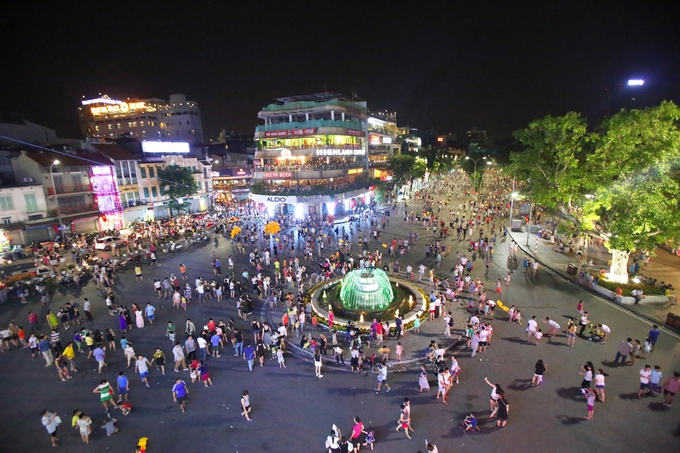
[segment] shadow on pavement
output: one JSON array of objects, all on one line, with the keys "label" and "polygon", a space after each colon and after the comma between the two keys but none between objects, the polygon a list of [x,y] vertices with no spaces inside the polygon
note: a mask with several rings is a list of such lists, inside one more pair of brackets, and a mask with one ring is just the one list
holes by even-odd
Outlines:
[{"label": "shadow on pavement", "polygon": [[581,388],[582,387],[563,387],[556,390],[556,393],[561,397],[567,399],[571,399],[577,401],[585,401]]},{"label": "shadow on pavement", "polygon": [[570,425],[577,424],[581,422],[586,421],[586,419],[582,417],[564,416],[558,416],[558,419],[560,419],[562,423],[566,425]]},{"label": "shadow on pavement", "polygon": [[520,338],[516,337],[503,337],[502,339],[506,341],[523,344],[525,344],[527,343],[525,339]]},{"label": "shadow on pavement", "polygon": [[619,394],[619,397],[622,399],[634,401],[635,400],[639,400],[637,391],[632,393],[625,393]]},{"label": "shadow on pavement", "polygon": [[661,402],[651,402],[648,406],[650,410],[658,411],[662,411],[665,412],[670,410],[671,408],[667,406]]},{"label": "shadow on pavement", "polygon": [[613,361],[608,360],[604,360],[600,363],[604,366],[610,368],[618,368],[619,366],[618,364],[613,362]]},{"label": "shadow on pavement", "polygon": [[511,389],[513,390],[522,391],[523,391],[527,390],[531,388],[531,383],[532,379],[516,379],[510,384],[506,386]]}]

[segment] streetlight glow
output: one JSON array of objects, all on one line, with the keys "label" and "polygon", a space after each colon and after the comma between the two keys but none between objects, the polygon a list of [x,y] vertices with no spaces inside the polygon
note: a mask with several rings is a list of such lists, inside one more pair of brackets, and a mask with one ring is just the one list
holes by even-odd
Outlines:
[{"label": "streetlight glow", "polygon": [[644,80],[640,79],[631,79],[627,81],[628,86],[643,86],[644,84]]}]

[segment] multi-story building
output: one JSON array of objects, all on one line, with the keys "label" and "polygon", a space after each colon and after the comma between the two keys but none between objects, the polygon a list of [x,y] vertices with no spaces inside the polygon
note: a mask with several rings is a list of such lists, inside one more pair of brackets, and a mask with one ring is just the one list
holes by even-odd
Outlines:
[{"label": "multi-story building", "polygon": [[203,211],[209,209],[213,190],[212,167],[209,161],[181,155],[164,155],[156,157],[143,157],[139,163],[139,176],[138,181],[141,200],[146,205],[144,213],[139,212],[137,217],[146,220],[152,220],[156,217],[168,215],[167,205],[169,198],[164,194],[162,182],[159,178],[159,172],[169,165],[176,165],[190,169],[196,181],[198,189],[197,193],[187,198],[192,211]]},{"label": "multi-story building", "polygon": [[371,203],[366,198],[367,181],[366,141],[367,113],[365,101],[357,101],[336,93],[317,94],[280,98],[260,111],[257,116],[265,122],[256,128],[255,137],[257,148],[254,158],[254,182],[250,198],[266,207],[270,214],[278,213],[303,217],[309,215],[334,215],[338,204],[345,210],[359,202]]},{"label": "multi-story building", "polygon": [[113,143],[86,143],[87,148],[94,150],[109,158],[115,169],[115,175],[121,202],[124,208],[129,208],[134,207],[140,204],[141,200],[138,182],[139,164],[140,159],[125,149]]},{"label": "multi-story building", "polygon": [[54,229],[45,220],[48,216],[48,212],[44,189],[41,185],[32,184],[28,185],[0,188],[0,222],[0,248],[12,244],[26,244],[35,241],[48,241],[54,237]]},{"label": "multi-story building", "polygon": [[107,138],[113,138],[130,137],[139,140],[152,140],[174,142],[187,142],[194,145],[200,145],[203,140],[201,113],[196,102],[188,100],[184,94],[172,94],[169,101],[155,98],[121,101],[104,96],[94,99],[84,99],[78,108],[82,133],[84,137]]},{"label": "multi-story building", "polygon": [[46,192],[48,216],[67,230],[83,233],[106,229],[122,227],[122,208],[118,191],[114,166],[109,158],[97,152],[84,152],[64,147],[57,153],[22,151],[18,157],[11,159],[17,180],[31,184],[42,184]]},{"label": "multi-story building", "polygon": [[386,179],[388,174],[385,168],[388,158],[394,155],[400,154],[401,148],[401,140],[397,140],[398,130],[396,113],[386,112],[376,112],[369,114],[367,125],[368,129],[368,143],[370,166],[370,176],[377,179]]}]

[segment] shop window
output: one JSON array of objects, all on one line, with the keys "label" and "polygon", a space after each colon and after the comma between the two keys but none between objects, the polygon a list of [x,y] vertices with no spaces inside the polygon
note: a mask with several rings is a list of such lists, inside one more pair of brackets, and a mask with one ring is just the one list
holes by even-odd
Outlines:
[{"label": "shop window", "polygon": [[147,168],[149,169],[149,177],[151,178],[155,178],[155,175],[154,168],[152,167]]}]

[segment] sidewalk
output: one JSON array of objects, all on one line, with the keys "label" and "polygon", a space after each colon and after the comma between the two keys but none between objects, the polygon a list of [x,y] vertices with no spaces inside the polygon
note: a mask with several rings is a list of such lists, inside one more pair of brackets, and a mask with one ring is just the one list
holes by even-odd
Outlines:
[{"label": "sidewalk", "polygon": [[[602,269],[608,271],[611,255],[606,248],[593,246],[582,248],[583,256],[579,264],[574,253],[553,251],[550,240],[538,239],[538,252],[535,257],[541,265],[575,284],[578,276],[567,274],[567,265],[573,264],[580,268],[580,266],[592,259],[594,266],[584,268],[590,272],[597,273]],[[649,264],[641,269],[640,275],[669,283],[676,289],[680,288],[680,259],[661,249],[657,249],[658,256],[650,260]],[[680,316],[680,305],[669,303],[655,303],[635,305],[619,305],[663,326],[669,312]],[[526,230],[521,232],[509,231],[509,235],[516,241],[524,253],[534,257],[537,238],[536,234],[530,232],[527,245],[527,235]],[[592,290],[594,294],[602,295]],[[533,229],[538,227],[533,225]]]}]

